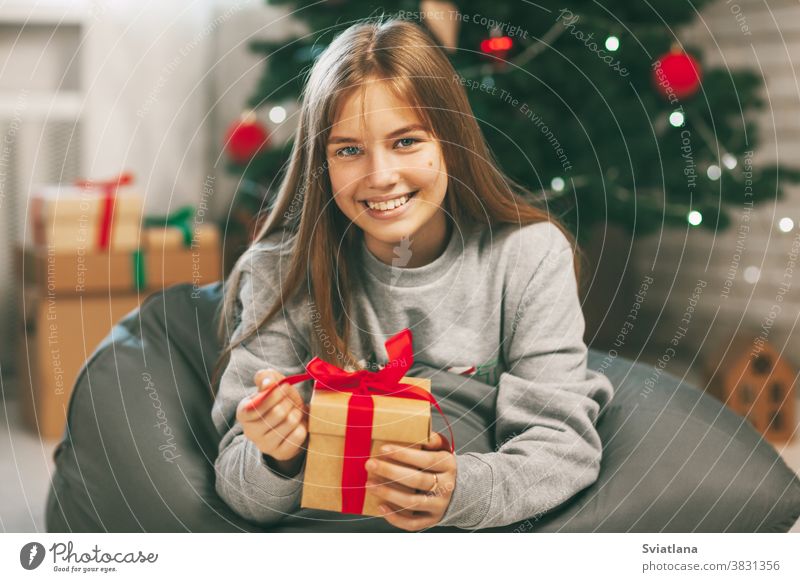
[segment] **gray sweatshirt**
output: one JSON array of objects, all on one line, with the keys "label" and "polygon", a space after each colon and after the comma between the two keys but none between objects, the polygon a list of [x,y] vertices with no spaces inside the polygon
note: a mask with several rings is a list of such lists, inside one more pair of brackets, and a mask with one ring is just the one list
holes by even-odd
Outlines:
[{"label": "gray sweatshirt", "polygon": [[[454,228],[444,252],[433,261],[419,268],[402,268],[414,246],[399,244],[394,265],[387,265],[373,255],[362,241],[357,249],[363,269],[354,285],[350,349],[373,369],[388,362],[383,342],[407,326],[413,333],[414,358],[437,368],[472,374],[496,392],[496,422],[492,428],[497,446],[496,453],[457,453],[457,479],[449,507],[438,525],[477,529],[507,525],[538,516],[569,499],[597,479],[602,453],[601,441],[594,426],[601,408],[611,399],[613,389],[607,377],[587,368],[587,347],[583,341],[584,323],[573,268],[573,252],[565,236],[549,222],[523,226]],[[320,331],[309,297],[295,297],[247,343],[234,349],[223,375],[211,416],[222,438],[216,463],[216,490],[223,500],[245,518],[266,526],[299,509],[303,472],[292,478],[271,471],[253,442],[245,437],[235,415],[238,402],[256,390],[252,380],[257,369],[274,368],[287,375],[301,373],[311,357],[308,338]],[[282,278],[287,274],[289,254],[276,233],[249,248],[239,261],[242,272],[238,294],[241,303],[233,338],[253,326],[273,303]],[[310,400],[311,382],[296,385],[306,402]]]}]

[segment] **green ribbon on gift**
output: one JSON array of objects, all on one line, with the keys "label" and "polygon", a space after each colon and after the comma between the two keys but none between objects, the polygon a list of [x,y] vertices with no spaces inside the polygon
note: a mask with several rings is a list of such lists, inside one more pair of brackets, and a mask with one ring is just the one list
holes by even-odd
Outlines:
[{"label": "green ribbon on gift", "polygon": [[[195,214],[195,206],[187,205],[165,216],[152,216],[143,218],[143,228],[160,228],[175,227],[180,229],[183,235],[184,247],[191,247],[193,235],[193,222]],[[134,288],[138,291],[144,290],[147,286],[145,256],[147,250],[140,247],[131,253]]]},{"label": "green ribbon on gift", "polygon": [[145,254],[143,249],[140,247],[131,253],[133,274],[134,287],[137,292],[145,289],[147,285],[145,263]]},{"label": "green ribbon on gift", "polygon": [[187,205],[165,216],[155,217],[145,217],[143,220],[143,227],[156,227],[160,228],[173,227],[177,227],[182,231],[184,240],[184,247],[191,247],[193,233],[192,224],[195,213],[195,206]]}]

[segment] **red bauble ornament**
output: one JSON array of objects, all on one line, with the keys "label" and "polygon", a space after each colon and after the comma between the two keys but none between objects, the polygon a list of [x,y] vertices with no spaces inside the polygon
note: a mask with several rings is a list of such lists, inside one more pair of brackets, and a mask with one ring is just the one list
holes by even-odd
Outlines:
[{"label": "red bauble ornament", "polygon": [[659,58],[653,68],[652,77],[656,88],[662,96],[668,99],[672,97],[683,98],[694,95],[699,89],[701,81],[701,69],[697,60],[690,55],[678,49],[673,50]]},{"label": "red bauble ornament", "polygon": [[235,121],[227,130],[225,138],[225,144],[226,150],[231,160],[240,164],[249,162],[257,152],[268,145],[269,139],[267,130],[258,120],[254,112],[250,111],[244,113],[239,120]]},{"label": "red bauble ornament", "polygon": [[482,52],[495,58],[504,60],[512,48],[514,43],[512,38],[508,36],[495,36],[481,41],[480,48]]}]

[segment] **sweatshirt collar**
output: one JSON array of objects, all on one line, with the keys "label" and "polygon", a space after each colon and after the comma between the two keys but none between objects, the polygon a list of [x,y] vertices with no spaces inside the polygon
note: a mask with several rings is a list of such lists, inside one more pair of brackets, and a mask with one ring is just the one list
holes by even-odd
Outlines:
[{"label": "sweatshirt collar", "polygon": [[[381,282],[391,286],[400,287],[414,287],[431,283],[445,276],[457,261],[463,251],[466,232],[460,229],[457,225],[452,224],[450,238],[444,251],[433,261],[423,266],[412,268],[387,265],[379,259],[367,248],[363,231],[358,238],[361,261],[365,270]],[[403,249],[399,244],[396,251],[397,263],[401,263]],[[413,245],[406,250],[413,253]]]}]

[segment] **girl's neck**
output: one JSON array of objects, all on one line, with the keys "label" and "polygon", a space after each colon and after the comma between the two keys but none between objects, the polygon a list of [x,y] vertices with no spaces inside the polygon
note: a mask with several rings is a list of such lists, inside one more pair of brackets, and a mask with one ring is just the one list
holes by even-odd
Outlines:
[{"label": "girl's neck", "polygon": [[393,267],[408,268],[417,268],[429,264],[440,256],[447,247],[452,230],[452,226],[444,212],[437,212],[435,216],[407,241],[407,245],[403,240],[396,243],[386,243],[364,233],[366,248],[377,258],[382,262]]}]

